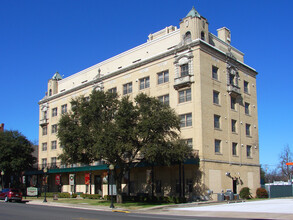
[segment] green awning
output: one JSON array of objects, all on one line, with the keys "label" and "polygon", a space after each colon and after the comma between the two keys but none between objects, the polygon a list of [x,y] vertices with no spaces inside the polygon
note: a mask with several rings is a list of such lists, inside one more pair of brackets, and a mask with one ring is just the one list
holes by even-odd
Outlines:
[{"label": "green awning", "polygon": [[75,167],[67,168],[51,169],[48,170],[48,173],[65,173],[80,172],[89,171],[104,170],[108,170],[108,165],[106,164],[102,165],[94,166]]}]

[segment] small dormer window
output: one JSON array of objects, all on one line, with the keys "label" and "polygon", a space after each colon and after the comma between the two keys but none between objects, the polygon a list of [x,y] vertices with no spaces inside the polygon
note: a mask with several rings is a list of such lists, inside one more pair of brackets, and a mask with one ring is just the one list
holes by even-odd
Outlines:
[{"label": "small dormer window", "polygon": [[201,40],[205,40],[205,35],[203,31],[201,33]]}]

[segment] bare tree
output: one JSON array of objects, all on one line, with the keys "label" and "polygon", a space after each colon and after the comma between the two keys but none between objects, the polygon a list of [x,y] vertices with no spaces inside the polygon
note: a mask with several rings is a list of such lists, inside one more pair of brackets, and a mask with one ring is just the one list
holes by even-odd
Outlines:
[{"label": "bare tree", "polygon": [[281,153],[279,158],[280,162],[278,166],[279,170],[280,168],[280,173],[284,181],[291,179],[292,172],[293,170],[293,166],[289,165],[290,166],[286,165],[286,163],[291,162],[293,162],[292,159],[292,153],[290,149],[289,145],[286,145]]}]

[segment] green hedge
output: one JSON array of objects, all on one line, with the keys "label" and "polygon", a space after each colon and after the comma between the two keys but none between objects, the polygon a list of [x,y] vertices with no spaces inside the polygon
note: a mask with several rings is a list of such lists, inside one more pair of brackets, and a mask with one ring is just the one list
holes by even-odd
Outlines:
[{"label": "green hedge", "polygon": [[102,196],[99,194],[81,194],[80,196],[85,199],[101,199]]},{"label": "green hedge", "polygon": [[[77,196],[77,194],[72,194],[72,195],[71,197],[70,193],[64,192],[63,193],[57,192],[46,192],[46,197],[54,197],[55,194],[57,194],[58,198],[76,198]],[[41,196],[44,197],[45,195],[44,191],[42,194],[41,192]]]}]

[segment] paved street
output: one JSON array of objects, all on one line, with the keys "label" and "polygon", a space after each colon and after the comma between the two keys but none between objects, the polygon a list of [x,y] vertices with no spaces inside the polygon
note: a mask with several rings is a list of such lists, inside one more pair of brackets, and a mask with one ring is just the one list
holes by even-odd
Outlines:
[{"label": "paved street", "polygon": [[48,220],[52,219],[56,220],[60,219],[64,220],[68,219],[72,220],[76,219],[83,220],[94,220],[101,219],[105,220],[110,219],[117,219],[121,220],[126,219],[178,219],[182,220],[193,219],[201,220],[214,219],[293,219],[293,198],[287,198],[285,199],[271,199],[258,201],[235,203],[221,203],[223,204],[215,203],[211,204],[205,203],[192,203],[169,206],[148,208],[135,210],[130,210],[130,213],[114,212],[112,211],[120,211],[117,209],[110,209],[109,207],[88,205],[84,204],[68,204],[51,202],[43,203],[42,200],[32,200],[26,203],[8,203],[0,202],[0,220],[15,220],[19,219],[24,220],[32,220],[37,219]]},{"label": "paved street", "polygon": [[[41,203],[38,205],[33,205],[22,203],[8,203],[0,202],[0,219],[3,220],[137,220],[135,219],[142,220],[154,219],[175,220],[179,219],[182,220],[191,220],[196,218],[189,216],[184,216],[180,217],[172,215],[158,215],[142,213],[126,213],[107,211],[87,210],[89,209],[71,208],[63,207],[49,206],[50,204],[41,205]],[[208,220],[210,219],[223,220],[227,218],[204,217],[200,217],[196,220]],[[237,218],[231,218],[232,220]]]}]

